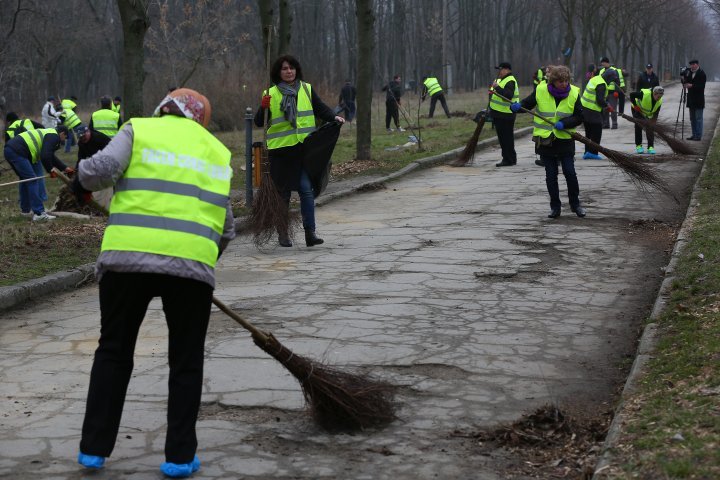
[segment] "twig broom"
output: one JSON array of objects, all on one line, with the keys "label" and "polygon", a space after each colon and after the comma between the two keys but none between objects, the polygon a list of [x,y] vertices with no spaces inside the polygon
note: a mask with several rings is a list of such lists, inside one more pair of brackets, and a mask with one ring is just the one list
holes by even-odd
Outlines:
[{"label": "twig broom", "polygon": [[[313,417],[320,427],[330,432],[351,431],[384,426],[396,419],[394,397],[396,387],[389,383],[377,380],[368,375],[357,374],[326,365],[294,353],[282,344],[270,333],[262,331],[243,318],[214,296],[211,301],[222,311],[251,333],[254,343],[264,351],[281,363],[299,382],[305,399],[311,411]],[[54,169],[58,177],[68,186],[73,182],[59,170]],[[108,216],[108,211],[92,199],[88,204]]]},{"label": "twig broom", "polygon": [[674,153],[684,155],[690,155],[696,153],[692,147],[683,141],[673,137],[669,127],[659,122],[653,122],[648,119],[641,119],[633,117],[623,113],[618,113],[622,118],[631,122],[639,126],[645,130],[650,131],[658,135],[671,149]]},{"label": "twig broom", "polygon": [[[590,147],[602,153],[634,183],[641,191],[646,184],[675,198],[670,188],[664,180],[658,176],[650,165],[640,162],[629,155],[613,150],[604,147],[581,135],[576,132],[567,132],[573,139]],[[522,111],[530,114],[549,124],[554,126],[553,122],[528,109],[521,108]],[[511,100],[495,92],[500,97],[510,102]]]},{"label": "twig broom", "polygon": [[492,93],[490,93],[488,99],[488,104],[483,115],[479,118],[475,129],[464,149],[457,158],[449,164],[454,167],[460,167],[464,166],[473,158],[477,145],[480,136],[487,118],[490,113],[490,104]]}]

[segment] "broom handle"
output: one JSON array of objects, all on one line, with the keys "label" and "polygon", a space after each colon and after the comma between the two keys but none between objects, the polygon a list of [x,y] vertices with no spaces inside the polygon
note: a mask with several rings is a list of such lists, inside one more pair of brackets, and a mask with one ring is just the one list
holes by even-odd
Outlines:
[{"label": "broom handle", "polygon": [[[212,301],[217,307],[229,316],[252,334],[253,337],[263,342],[268,342],[268,335],[258,329],[246,320],[241,317],[213,295]],[[62,172],[55,168],[51,171],[53,171],[61,181],[65,183],[69,188],[72,183],[72,181]],[[91,200],[87,203],[98,211],[109,217],[109,214],[108,210],[95,201]]]},{"label": "broom handle", "polygon": [[0,184],[0,187],[24,183],[41,179],[43,179],[48,177],[48,175],[44,175],[42,176],[34,177],[32,178],[15,181]]}]

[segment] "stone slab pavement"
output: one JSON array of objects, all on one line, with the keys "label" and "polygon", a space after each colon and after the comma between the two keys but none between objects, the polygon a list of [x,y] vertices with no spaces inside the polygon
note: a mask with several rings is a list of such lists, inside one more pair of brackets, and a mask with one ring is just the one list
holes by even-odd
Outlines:
[{"label": "stone slab pavement", "polygon": [[[510,421],[550,401],[592,412],[608,408],[635,352],[636,339],[662,279],[662,266],[667,263],[667,241],[652,233],[683,221],[690,190],[702,163],[700,156],[668,161],[668,147],[658,143],[656,168],[670,183],[680,202],[660,193],[641,191],[607,161],[576,161],[586,219],[576,218],[565,203],[562,217],[551,221],[542,168],[535,166],[532,144],[528,136],[517,140],[518,166],[498,169],[499,149],[480,150],[470,165],[461,169],[442,166],[417,172],[385,184],[386,188],[338,199],[317,209],[319,231],[326,241],[322,246],[256,249],[249,238],[241,235],[225,252],[218,267],[216,296],[259,327],[271,331],[294,352],[337,365],[353,366],[400,385],[398,421],[379,431],[334,435],[319,431],[306,414],[298,385],[282,367],[256,347],[242,329],[218,310],[213,313],[207,344],[203,405],[198,427],[202,468],[193,479],[299,479],[419,479],[450,478],[501,479],[507,463],[519,461],[503,451],[484,452],[467,434],[480,427]],[[75,464],[90,367],[99,332],[98,287],[91,285],[3,312],[0,327],[0,477],[17,479],[162,478],[158,468],[163,459],[167,379],[165,327],[160,302],[152,302],[137,345],[135,365],[116,448],[103,471],[91,474]],[[634,147],[632,125],[622,119],[618,130],[604,130],[603,145],[630,153]],[[674,118],[680,93],[668,88],[662,118]],[[710,100],[705,123],[716,117],[717,104]],[[713,100],[719,85],[710,83],[707,97]]]}]

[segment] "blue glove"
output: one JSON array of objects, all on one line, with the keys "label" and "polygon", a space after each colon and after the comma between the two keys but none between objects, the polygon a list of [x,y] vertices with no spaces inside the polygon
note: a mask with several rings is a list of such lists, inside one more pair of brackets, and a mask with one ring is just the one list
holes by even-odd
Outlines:
[{"label": "blue glove", "polygon": [[563,130],[565,127],[563,122],[561,121],[559,121],[554,124],[554,128],[558,130]]},{"label": "blue glove", "polygon": [[510,104],[510,108],[512,112],[516,113],[521,110],[521,104],[517,102]]}]

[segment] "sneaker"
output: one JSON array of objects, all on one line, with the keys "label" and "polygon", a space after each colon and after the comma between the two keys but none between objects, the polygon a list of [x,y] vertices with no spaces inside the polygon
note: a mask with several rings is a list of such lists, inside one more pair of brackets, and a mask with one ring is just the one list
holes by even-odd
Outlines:
[{"label": "sneaker", "polygon": [[56,219],[58,217],[47,214],[47,212],[43,212],[40,214],[34,214],[32,217],[32,221],[47,221]]},{"label": "sneaker", "polygon": [[178,464],[167,462],[162,463],[160,467],[161,472],[165,475],[172,478],[184,478],[188,477],[193,473],[199,470],[201,464],[199,459],[196,455],[192,462],[184,464]]},{"label": "sneaker", "polygon": [[82,465],[87,468],[98,469],[103,468],[105,460],[105,458],[103,457],[91,455],[87,455],[80,452],[78,455],[78,463]]},{"label": "sneaker", "polygon": [[31,211],[27,212],[21,212],[20,215],[26,217],[31,217],[33,216],[33,212]]},{"label": "sneaker", "polygon": [[387,128],[387,133],[392,133],[393,131],[393,129],[391,128]]},{"label": "sneaker", "polygon": [[648,147],[647,152],[649,154],[655,154],[655,149],[652,147]]},{"label": "sneaker", "polygon": [[405,132],[405,129],[402,127],[398,127],[397,131],[398,130],[400,132]]},{"label": "sneaker", "polygon": [[644,153],[644,150],[642,146],[641,145],[637,145],[636,148],[636,153],[640,154]]}]

